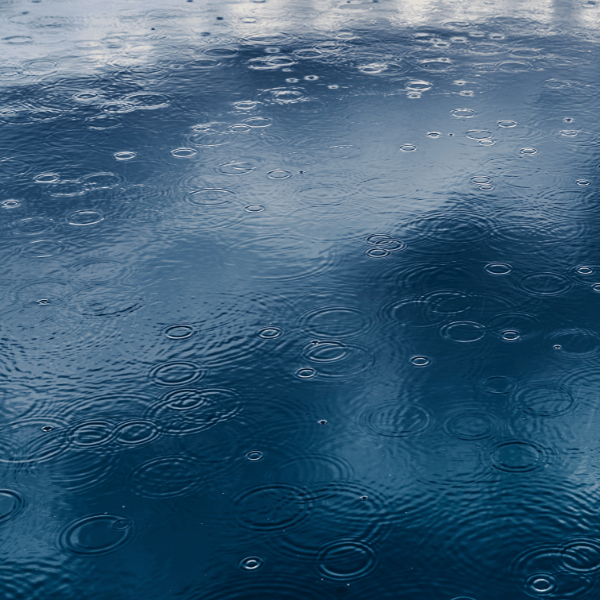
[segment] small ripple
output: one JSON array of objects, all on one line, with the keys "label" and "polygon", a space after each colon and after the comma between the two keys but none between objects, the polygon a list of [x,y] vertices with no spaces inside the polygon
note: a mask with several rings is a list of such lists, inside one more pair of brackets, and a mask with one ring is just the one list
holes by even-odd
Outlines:
[{"label": "small ripple", "polygon": [[368,330],[372,324],[370,316],[364,311],[358,308],[338,306],[332,306],[328,307],[323,307],[312,311],[304,315],[300,319],[301,327],[314,335],[333,338],[354,336],[361,334]]},{"label": "small ripple", "polygon": [[576,406],[576,402],[575,398],[569,389],[565,386],[551,382],[545,382],[532,382],[528,383],[519,389],[515,396],[517,401],[525,412],[537,416],[543,416],[552,417],[562,415],[573,410]]},{"label": "small ripple", "polygon": [[166,433],[176,435],[190,434],[202,431],[235,417],[243,410],[243,403],[239,395],[230,389],[205,388],[207,389],[186,389],[174,391],[149,408],[147,415],[150,420],[157,423],[158,428]]},{"label": "small ripple", "polygon": [[196,333],[193,327],[189,325],[181,324],[173,325],[167,328],[164,332],[166,336],[170,339],[175,340],[180,340],[189,338]]},{"label": "small ripple", "polygon": [[351,479],[353,471],[352,465],[346,460],[339,456],[324,454],[301,454],[276,464],[271,468],[269,477],[271,481],[279,483],[307,485],[322,484],[334,482],[343,482]]},{"label": "small ripple", "polygon": [[3,427],[3,434],[0,440],[0,463],[17,464],[37,463],[47,461],[57,456],[68,448],[67,428],[64,423],[54,418],[46,418],[38,417],[13,422]]},{"label": "small ripple", "polygon": [[247,557],[243,559],[239,562],[239,566],[241,570],[248,571],[256,571],[260,569],[264,566],[265,561],[263,558],[256,556],[250,556],[252,557]]},{"label": "small ripple", "polygon": [[375,569],[377,561],[374,551],[367,545],[357,540],[343,539],[329,543],[318,552],[317,561],[319,571],[324,577],[337,581],[348,581],[357,579],[365,576]]},{"label": "small ripple", "polygon": [[561,546],[560,559],[560,566],[570,572],[583,575],[594,574],[600,571],[600,540],[588,537],[575,537],[564,541]]},{"label": "small ripple", "polygon": [[204,371],[197,365],[191,362],[177,361],[158,365],[152,369],[150,376],[152,380],[161,385],[175,386],[180,385],[185,385],[193,382],[205,375]]},{"label": "small ripple", "polygon": [[484,268],[486,272],[492,275],[507,275],[511,273],[512,269],[511,265],[507,263],[494,262],[492,263],[488,263]]},{"label": "small ripple", "polygon": [[539,320],[535,315],[527,313],[500,313],[491,317],[486,323],[486,329],[493,335],[506,341],[507,336],[510,338],[518,337],[520,339],[527,340],[535,337],[542,332],[542,326]]},{"label": "small ripple", "polygon": [[129,484],[131,491],[142,497],[157,500],[168,499],[190,495],[199,489],[203,483],[202,476],[207,470],[198,460],[187,456],[174,455],[176,456],[163,456],[150,459],[136,466],[129,476]]},{"label": "small ripple", "polygon": [[303,351],[303,357],[314,364],[320,376],[327,377],[346,377],[359,374],[369,369],[374,361],[374,357],[372,353],[368,348],[355,345],[345,344],[332,340],[317,340],[306,346]]},{"label": "small ripple", "polygon": [[388,403],[370,406],[363,411],[360,417],[360,422],[363,427],[373,434],[386,437],[406,437],[420,434],[428,428],[431,417],[427,409],[415,404],[397,403]]},{"label": "small ripple", "polygon": [[96,211],[92,210],[79,210],[70,214],[67,218],[67,223],[73,226],[86,226],[93,225],[99,223],[104,220],[104,216],[100,213]]},{"label": "small ripple", "polygon": [[48,258],[59,255],[65,250],[65,246],[63,242],[58,240],[36,240],[26,245],[21,248],[21,254],[27,258]]},{"label": "small ripple", "polygon": [[447,417],[444,424],[444,428],[447,434],[458,439],[469,441],[480,440],[493,437],[494,433],[498,426],[496,417],[490,413],[477,410],[468,411],[460,410],[454,412]]},{"label": "small ripple", "polygon": [[600,339],[596,333],[592,331],[576,328],[566,329],[553,332],[548,335],[548,340],[559,352],[559,356],[569,358],[578,359],[582,359],[596,356],[600,350]]},{"label": "small ripple", "polygon": [[476,116],[477,112],[473,109],[465,108],[456,108],[458,109],[453,109],[451,112],[452,116],[453,116],[457,118],[471,118],[475,116]]},{"label": "small ripple", "polygon": [[180,147],[171,151],[171,154],[176,158],[191,158],[197,154],[197,152],[195,149],[191,148]]},{"label": "small ripple", "polygon": [[62,532],[60,536],[60,544],[62,549],[79,555],[101,555],[116,551],[125,544],[133,535],[135,530],[133,521],[128,517],[115,515],[101,514],[86,517],[68,525]]},{"label": "small ripple", "polygon": [[45,217],[30,217],[16,221],[11,224],[11,228],[14,234],[19,235],[42,235],[52,231],[57,227],[53,219]]},{"label": "small ripple", "polygon": [[488,234],[489,224],[486,219],[472,214],[448,214],[437,212],[433,213],[427,213],[408,223],[405,227],[412,248],[418,252],[427,253],[439,253],[441,244],[444,252],[463,252],[473,248],[474,244],[484,239]]},{"label": "small ripple", "polygon": [[25,507],[26,504],[24,499],[18,492],[11,490],[4,489],[0,491],[0,524],[13,519],[19,515]]},{"label": "small ripple", "polygon": [[276,484],[258,486],[247,490],[234,499],[235,510],[237,519],[241,526],[249,530],[262,532],[281,531],[287,531],[302,522],[308,515],[310,504],[309,496],[303,488],[290,485]]},{"label": "small ripple", "polygon": [[572,289],[572,281],[564,275],[558,273],[548,272],[542,272],[540,273],[531,273],[520,278],[519,285],[525,292],[535,296],[555,296],[567,294]]},{"label": "small ripple", "polygon": [[441,331],[441,336],[453,342],[466,343],[475,342],[483,338],[485,334],[485,327],[478,323],[470,321],[456,321],[444,326]]},{"label": "small ripple", "polygon": [[546,451],[542,447],[535,443],[530,441],[515,439],[517,440],[507,440],[497,443],[493,448],[491,454],[491,461],[493,466],[500,471],[511,473],[530,473],[542,469],[548,461],[548,456]]}]

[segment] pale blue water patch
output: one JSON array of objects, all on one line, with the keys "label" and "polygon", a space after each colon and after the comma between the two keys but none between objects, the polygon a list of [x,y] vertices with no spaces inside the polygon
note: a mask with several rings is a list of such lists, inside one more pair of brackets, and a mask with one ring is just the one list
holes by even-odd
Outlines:
[{"label": "pale blue water patch", "polygon": [[597,598],[600,584],[600,536],[596,515],[600,458],[598,407],[600,379],[600,256],[597,250],[600,171],[598,4],[592,0],[534,3],[482,2],[469,5],[348,0],[291,3],[284,0],[63,3],[17,0],[0,3],[0,473],[0,590],[5,598],[231,600],[320,598],[490,600]]}]

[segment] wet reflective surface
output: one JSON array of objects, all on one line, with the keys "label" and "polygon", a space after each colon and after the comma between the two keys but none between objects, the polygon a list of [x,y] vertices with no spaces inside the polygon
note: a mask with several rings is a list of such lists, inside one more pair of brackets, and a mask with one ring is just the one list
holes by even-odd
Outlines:
[{"label": "wet reflective surface", "polygon": [[317,2],[259,1],[250,2],[86,3],[8,0],[0,4],[2,63],[0,67],[0,475],[0,590],[3,598],[240,600],[353,599],[454,599],[597,598],[600,591],[600,531],[597,514],[600,459],[600,253],[598,249],[600,164],[599,4],[591,0],[550,3],[406,4],[392,0]]}]

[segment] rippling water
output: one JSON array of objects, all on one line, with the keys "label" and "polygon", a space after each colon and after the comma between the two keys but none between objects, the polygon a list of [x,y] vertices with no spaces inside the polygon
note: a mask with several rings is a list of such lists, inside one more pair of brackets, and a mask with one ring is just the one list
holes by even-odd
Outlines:
[{"label": "rippling water", "polygon": [[421,600],[596,599],[600,593],[600,435],[600,249],[600,125],[599,41],[600,4],[593,0],[548,2],[402,3],[396,0],[91,2],[6,0],[0,3],[0,426],[0,596],[9,600],[165,600],[417,599]]}]

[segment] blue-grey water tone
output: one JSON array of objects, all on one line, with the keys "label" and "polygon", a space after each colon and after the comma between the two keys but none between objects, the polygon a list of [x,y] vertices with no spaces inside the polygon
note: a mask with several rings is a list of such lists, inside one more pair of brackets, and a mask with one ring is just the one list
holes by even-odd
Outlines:
[{"label": "blue-grey water tone", "polygon": [[451,600],[598,599],[600,595],[600,6],[595,0],[484,1],[323,0],[146,1],[0,0],[0,597],[6,600]]}]

